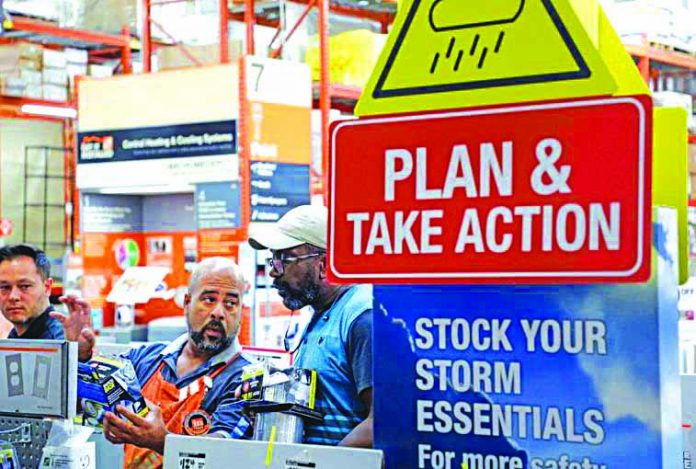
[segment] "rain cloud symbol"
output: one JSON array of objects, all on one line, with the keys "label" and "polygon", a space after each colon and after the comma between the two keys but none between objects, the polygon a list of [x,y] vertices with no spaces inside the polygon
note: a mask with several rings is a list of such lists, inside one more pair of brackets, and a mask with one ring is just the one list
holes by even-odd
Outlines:
[{"label": "rain cloud symbol", "polygon": [[473,28],[487,26],[501,25],[515,22],[520,15],[524,7],[525,0],[488,0],[477,2],[476,8],[462,8],[461,0],[436,0],[431,7],[429,14],[430,25],[434,31],[438,32]]},{"label": "rain cloud symbol", "polygon": [[[450,31],[452,32],[470,29],[507,25],[515,22],[523,11],[526,0],[487,0],[483,2],[477,2],[476,7],[462,8],[461,0],[435,0],[429,11],[429,20],[431,28],[438,33]],[[443,58],[440,52],[435,53],[430,70],[431,75],[435,73],[441,61],[454,62],[451,66],[455,72],[458,72],[466,54],[474,58],[476,65],[479,69],[483,68],[489,50],[488,46],[479,47],[481,43],[481,31],[477,31],[470,45],[457,47],[457,41],[455,36],[451,37]],[[497,54],[501,49],[506,31],[502,30],[498,32],[495,44],[491,46],[492,51]]]}]

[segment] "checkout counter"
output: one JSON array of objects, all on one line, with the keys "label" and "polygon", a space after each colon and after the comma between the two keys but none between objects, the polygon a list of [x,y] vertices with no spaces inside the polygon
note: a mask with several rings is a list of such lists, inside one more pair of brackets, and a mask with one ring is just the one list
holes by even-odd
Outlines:
[{"label": "checkout counter", "polygon": [[[99,429],[89,428],[94,431],[89,438],[75,444],[75,439],[65,437],[66,432],[84,433],[84,427],[73,424],[76,414],[78,394],[77,344],[63,341],[33,340],[0,340],[0,468],[27,469],[79,468],[84,469],[119,469],[123,467],[123,447],[110,444]],[[383,465],[382,451],[353,449],[300,444],[302,427],[297,425],[297,416],[281,411],[276,414],[268,413],[261,419],[257,413],[257,423],[278,425],[278,432],[257,431],[255,438],[270,441],[241,441],[207,437],[168,436],[165,447],[164,468],[214,469],[230,467],[230,461],[235,461],[234,467],[244,468],[295,469],[305,468],[324,469],[381,469]],[[97,353],[121,352],[130,346],[125,344],[97,344]],[[267,351],[258,351],[260,360],[284,361],[285,356],[276,357]],[[279,389],[297,389],[290,381],[269,387],[280,398]],[[293,423],[285,429],[282,424]]]},{"label": "checkout counter", "polygon": [[[381,469],[383,465],[383,455],[381,451],[373,450],[332,447],[255,441],[227,440],[207,437],[188,437],[177,435],[171,435],[166,438],[164,461],[164,469],[186,469],[227,469],[231,467],[247,469],[360,469]],[[234,466],[229,462],[233,460]]]}]

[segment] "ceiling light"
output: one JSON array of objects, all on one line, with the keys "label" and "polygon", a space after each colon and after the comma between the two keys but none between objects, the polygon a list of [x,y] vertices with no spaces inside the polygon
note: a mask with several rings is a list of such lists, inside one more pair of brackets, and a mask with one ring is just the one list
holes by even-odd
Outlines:
[{"label": "ceiling light", "polygon": [[44,105],[30,104],[25,104],[21,106],[20,111],[25,114],[37,115],[41,116],[63,118],[69,118],[73,119],[77,117],[77,111],[73,108]]}]

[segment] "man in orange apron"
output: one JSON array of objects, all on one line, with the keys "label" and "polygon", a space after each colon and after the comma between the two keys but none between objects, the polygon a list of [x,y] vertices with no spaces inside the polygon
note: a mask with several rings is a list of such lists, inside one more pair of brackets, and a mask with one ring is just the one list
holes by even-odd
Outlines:
[{"label": "man in orange apron", "polygon": [[132,362],[151,411],[146,417],[141,417],[120,406],[116,409],[120,416],[108,412],[104,419],[104,435],[114,444],[125,444],[125,468],[162,468],[165,437],[169,433],[216,436],[230,438],[249,438],[251,431],[250,424],[236,403],[235,391],[241,382],[242,368],[251,362],[240,355],[240,347],[237,338],[240,325],[242,296],[245,286],[239,267],[232,261],[222,258],[213,258],[202,261],[192,275],[184,305],[189,332],[169,344],[149,344],[131,351],[127,356]]}]

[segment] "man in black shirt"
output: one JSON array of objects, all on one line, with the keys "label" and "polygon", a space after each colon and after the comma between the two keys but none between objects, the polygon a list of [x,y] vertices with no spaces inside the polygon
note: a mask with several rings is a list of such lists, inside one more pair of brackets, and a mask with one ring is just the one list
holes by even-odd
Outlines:
[{"label": "man in black shirt", "polygon": [[89,322],[89,305],[85,302],[72,297],[62,297],[61,301],[68,307],[69,315],[64,315],[55,311],[49,302],[49,298],[53,281],[50,275],[50,261],[42,250],[26,244],[18,244],[0,248],[0,310],[4,316],[14,326],[7,338],[32,339],[52,339],[78,341],[82,335],[81,348],[91,345],[94,340],[91,330],[87,329]]}]

